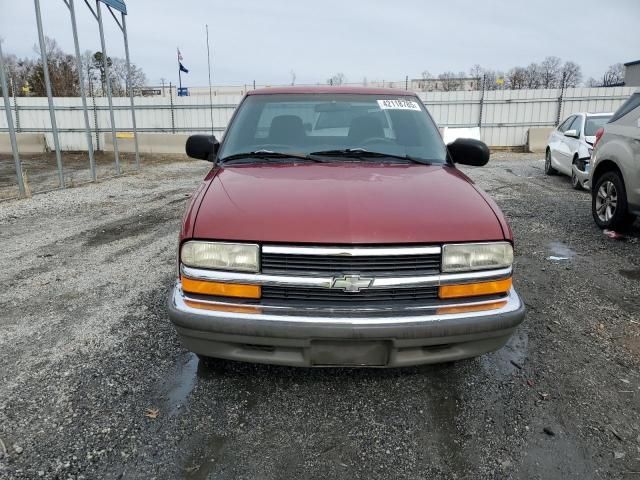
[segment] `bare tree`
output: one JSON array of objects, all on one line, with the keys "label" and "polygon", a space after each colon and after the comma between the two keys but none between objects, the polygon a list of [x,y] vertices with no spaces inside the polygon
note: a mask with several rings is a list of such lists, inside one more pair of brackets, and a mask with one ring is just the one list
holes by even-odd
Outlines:
[{"label": "bare tree", "polygon": [[29,81],[36,64],[33,60],[25,58],[26,59],[21,59],[12,54],[10,54],[5,56],[5,66],[7,70],[8,84],[9,95],[23,96],[30,95],[32,88]]},{"label": "bare tree", "polygon": [[[52,91],[55,96],[79,96],[79,81],[75,56],[64,53],[53,38],[45,37],[45,48]],[[14,55],[7,55],[7,67],[10,79],[10,84],[14,85],[18,96],[45,96],[44,72],[40,59],[39,45],[34,45],[34,52],[38,55],[37,59],[25,58],[19,59]],[[106,90],[106,81],[101,51],[93,53],[88,50],[81,55],[83,80],[86,84],[88,90],[89,82],[95,85],[96,81],[102,86],[101,93]],[[110,65],[110,81],[114,95],[125,95],[127,91],[127,79],[128,73],[125,60],[116,57],[107,59]],[[131,84],[134,91],[145,85],[147,81],[145,74],[139,67],[131,63]]]},{"label": "bare tree", "polygon": [[541,82],[541,67],[536,63],[531,63],[525,69],[525,88],[531,89],[535,89],[540,88]]},{"label": "bare tree", "polygon": [[590,77],[585,83],[587,87],[598,87],[602,86],[600,81],[592,77]]},{"label": "bare tree", "polygon": [[499,71],[485,69],[483,75],[483,79],[485,87],[485,90],[495,90],[504,88],[504,84],[500,84],[500,79],[504,79],[504,73]]},{"label": "bare tree", "polygon": [[428,70],[423,70],[421,74],[422,79],[425,80],[432,78],[433,78],[431,74]]},{"label": "bare tree", "polygon": [[624,77],[625,69],[623,63],[617,63],[610,66],[603,76],[602,86],[611,86],[619,84],[624,81]]},{"label": "bare tree", "polygon": [[561,73],[561,59],[554,56],[548,56],[540,63],[541,81],[541,88],[556,88],[559,84]]},{"label": "bare tree", "polygon": [[526,88],[526,82],[527,78],[526,73],[526,69],[522,67],[513,67],[507,74],[505,79],[508,89],[521,89]]},{"label": "bare tree", "polygon": [[[45,37],[44,47],[47,58],[48,68],[52,92],[56,96],[77,96],[79,92],[78,86],[79,84],[74,57],[64,53],[58,45],[55,39],[49,37]],[[46,96],[43,65],[39,62],[34,64],[29,76],[29,82],[32,88],[33,94],[39,96]],[[34,45],[33,50],[40,57],[40,49],[39,45]]]},{"label": "bare tree", "polygon": [[344,74],[340,72],[334,75],[327,80],[327,84],[334,86],[342,85],[342,84],[346,82],[346,78]]},{"label": "bare tree", "polygon": [[460,77],[454,73],[450,71],[438,75],[438,79],[441,87],[441,90],[445,91],[449,91],[460,90],[461,84]]},{"label": "bare tree", "polygon": [[582,79],[582,74],[581,67],[573,61],[566,61],[562,67],[560,74],[563,79],[564,77],[564,87],[577,87],[581,83]]},{"label": "bare tree", "polygon": [[484,69],[478,64],[474,64],[469,71],[470,77],[481,79],[484,73]]}]

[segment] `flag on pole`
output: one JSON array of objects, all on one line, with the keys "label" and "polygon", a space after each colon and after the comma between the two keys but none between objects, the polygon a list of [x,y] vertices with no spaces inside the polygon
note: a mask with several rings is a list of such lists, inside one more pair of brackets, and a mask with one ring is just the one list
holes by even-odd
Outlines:
[{"label": "flag on pole", "polygon": [[181,63],[183,59],[183,58],[179,49],[177,49],[177,56],[179,65],[179,69],[181,72],[188,73],[189,71],[188,69],[184,67],[185,66]]}]

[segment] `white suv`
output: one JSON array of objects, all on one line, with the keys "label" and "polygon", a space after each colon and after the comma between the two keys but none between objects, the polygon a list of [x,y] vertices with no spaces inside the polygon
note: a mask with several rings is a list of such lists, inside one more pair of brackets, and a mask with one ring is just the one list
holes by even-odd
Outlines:
[{"label": "white suv", "polygon": [[596,132],[601,127],[611,118],[612,113],[576,113],[564,120],[549,136],[545,159],[545,173],[550,176],[559,173],[571,176],[572,187],[576,189],[588,188],[589,164]]}]

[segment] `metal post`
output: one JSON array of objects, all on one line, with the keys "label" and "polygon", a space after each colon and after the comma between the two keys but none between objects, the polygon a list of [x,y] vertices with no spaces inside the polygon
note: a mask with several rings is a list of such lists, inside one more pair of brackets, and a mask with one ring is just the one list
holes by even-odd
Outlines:
[{"label": "metal post", "polygon": [[256,83],[254,79],[253,81],[253,90],[257,89],[256,88]]},{"label": "metal post", "polygon": [[128,40],[126,25],[125,14],[121,12],[122,30],[124,41],[127,70],[127,83],[130,99],[132,123],[134,138],[136,169],[139,170],[140,166],[139,148],[138,144],[137,131],[135,112],[135,108],[133,92],[132,77]]},{"label": "metal post", "polygon": [[[484,100],[485,91],[486,79],[486,74],[484,74],[482,79],[481,86],[481,95],[479,105],[478,126],[480,129],[482,125],[482,119]],[[478,81],[480,84],[480,80],[478,77]]]},{"label": "metal post", "polygon": [[84,83],[82,63],[77,32],[77,26],[75,12],[74,0],[69,0],[68,6],[70,13],[76,58],[76,63],[79,81],[79,88],[82,102],[85,126],[86,139],[87,143],[91,177],[93,181],[96,181],[96,169],[93,145],[91,133],[85,87]]},{"label": "metal post", "polygon": [[97,19],[98,21],[101,44],[103,63],[107,93],[109,108],[114,155],[115,159],[116,175],[120,175],[120,167],[119,154],[113,109],[113,105],[108,65],[106,48],[105,44],[104,33],[101,10],[100,1],[96,0]]},{"label": "metal post", "polygon": [[208,58],[208,69],[209,91],[209,101],[211,125],[211,130],[213,136],[214,134],[214,118],[213,109],[212,94],[211,71],[210,53],[208,25],[204,25],[206,26],[207,54]]},{"label": "metal post", "polygon": [[91,77],[88,72],[89,92],[92,99],[92,105],[94,121],[94,126],[96,145],[96,150],[100,152],[100,137],[97,112],[95,96]]},{"label": "metal post", "polygon": [[18,104],[17,97],[15,82],[13,78],[12,77],[10,78],[11,84],[11,88],[13,96],[14,103],[15,123],[16,132],[20,132],[21,129],[20,124],[20,120]]},{"label": "metal post", "polygon": [[48,63],[46,51],[46,46],[43,32],[40,5],[39,0],[34,0],[37,25],[41,57],[46,91],[47,93],[50,116],[56,157],[60,188],[65,188],[64,179],[63,168],[56,120],[54,108],[48,67]]},{"label": "metal post", "polygon": [[171,119],[172,129],[172,133],[175,133],[175,126],[174,107],[173,98],[172,83],[170,82],[169,84],[170,102]]},{"label": "metal post", "polygon": [[555,126],[558,126],[560,122],[562,110],[563,99],[565,84],[566,72],[564,72],[562,76],[560,96],[558,98],[558,105]]},{"label": "metal post", "polygon": [[0,86],[2,89],[4,100],[5,111],[9,133],[17,179],[20,196],[25,196],[25,188],[23,180],[21,162],[20,162],[13,121],[5,72],[4,58],[2,51],[2,41],[0,38]]},{"label": "metal post", "polygon": [[409,80],[408,74],[405,78],[405,90],[408,90],[408,86]]}]

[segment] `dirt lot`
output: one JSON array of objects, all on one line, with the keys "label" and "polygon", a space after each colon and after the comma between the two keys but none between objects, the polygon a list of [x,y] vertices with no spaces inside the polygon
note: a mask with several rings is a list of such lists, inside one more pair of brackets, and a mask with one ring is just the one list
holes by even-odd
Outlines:
[{"label": "dirt lot", "polygon": [[487,168],[465,170],[498,201],[512,223],[517,243],[516,284],[528,307],[528,317],[505,349],[480,358],[446,365],[398,370],[306,370],[223,362],[207,368],[179,345],[165,311],[165,299],[175,275],[176,233],[186,200],[208,168],[205,162],[160,163],[143,168],[143,173],[0,204],[0,478],[274,479],[278,478],[591,479],[640,479],[640,221],[625,240],[610,239],[596,228],[591,218],[589,193],[572,191],[566,177],[545,178],[538,155],[498,154]]},{"label": "dirt lot", "polygon": [[[33,193],[43,192],[59,188],[59,181],[56,157],[54,151],[43,154],[21,154],[20,158],[27,188]],[[91,181],[91,176],[89,160],[86,152],[62,152],[61,157],[63,167],[65,186],[70,187],[81,185]],[[19,194],[17,183],[15,164],[12,155],[0,154],[0,200],[18,198]],[[94,156],[96,165],[96,176],[100,180],[114,176],[116,172],[114,154],[110,152],[96,152]],[[130,153],[120,153],[119,158],[121,173],[129,173],[136,171],[135,155]],[[141,162],[148,164],[167,160],[167,158],[149,155],[141,155]]]}]

